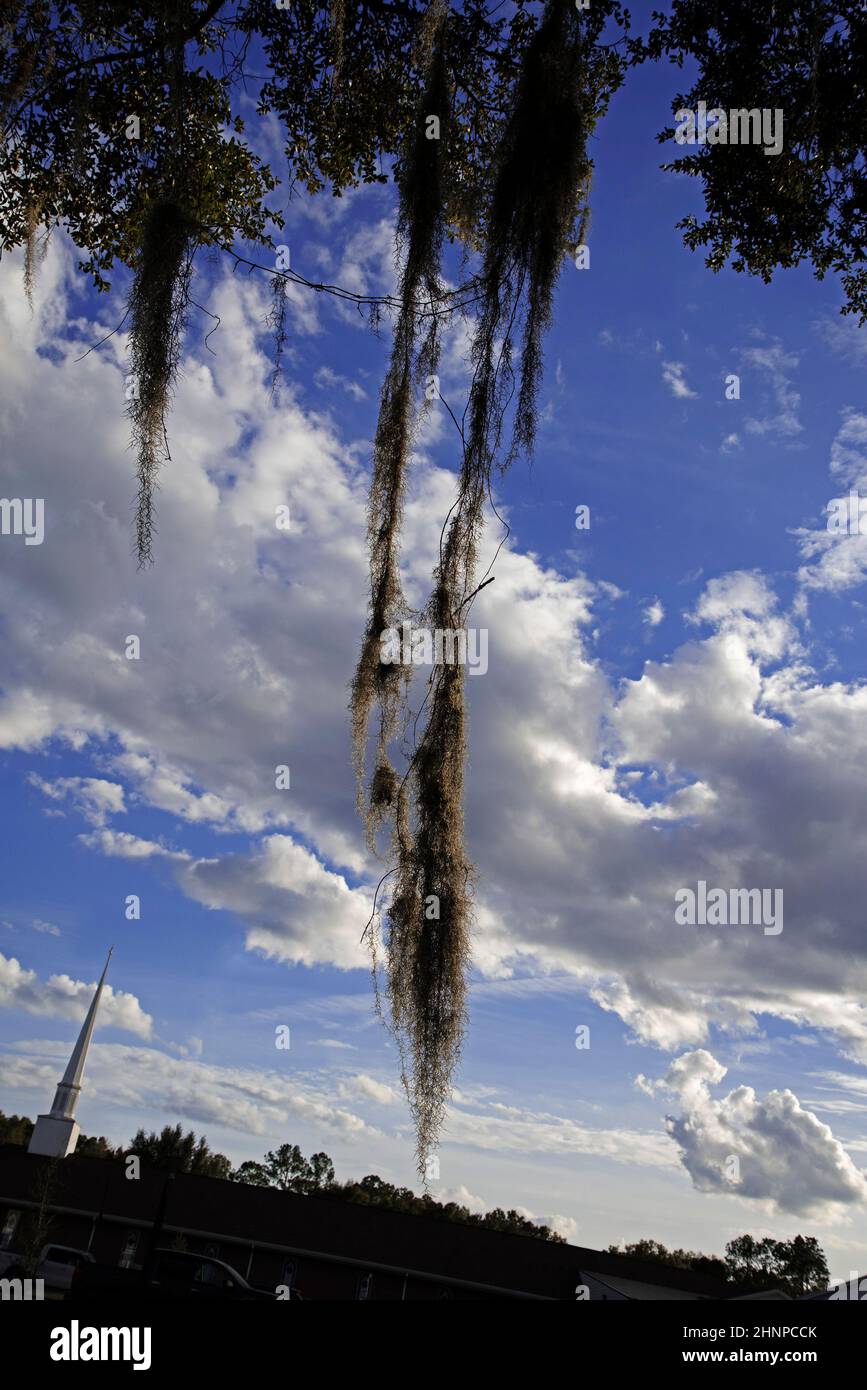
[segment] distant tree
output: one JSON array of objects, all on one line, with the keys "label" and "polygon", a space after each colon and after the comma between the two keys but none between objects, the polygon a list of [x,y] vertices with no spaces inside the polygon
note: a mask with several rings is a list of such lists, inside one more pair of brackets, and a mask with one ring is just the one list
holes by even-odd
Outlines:
[{"label": "distant tree", "polygon": [[746,1234],[726,1244],[726,1261],[733,1281],[746,1284],[757,1291],[778,1288],[794,1297],[829,1287],[830,1276],[824,1253],[814,1237],[795,1236],[791,1241],[776,1241],[769,1237],[757,1241],[751,1236]]},{"label": "distant tree", "polygon": [[800,1296],[807,1293],[827,1289],[830,1282],[830,1274],[824,1253],[814,1237],[804,1237],[797,1235],[789,1242],[780,1242],[786,1248],[783,1265],[789,1288],[794,1296]]},{"label": "distant tree", "polygon": [[231,1180],[248,1185],[267,1187],[272,1185],[270,1181],[265,1167],[262,1163],[251,1160],[245,1160],[230,1174]]},{"label": "distant tree", "polygon": [[565,1243],[562,1237],[544,1225],[538,1224],[513,1209],[507,1211],[497,1208],[485,1214],[471,1213],[467,1207],[451,1202],[444,1204],[436,1201],[430,1194],[418,1195],[407,1188],[398,1187],[374,1175],[368,1175],[360,1181],[336,1184],[328,1190],[328,1194],[357,1204],[375,1206],[433,1218],[561,1243]]},{"label": "distant tree", "polygon": [[119,1161],[124,1157],[124,1151],[122,1146],[115,1146],[103,1136],[87,1136],[83,1134],[79,1138],[75,1152],[75,1157],[95,1158]]},{"label": "distant tree", "polygon": [[232,1166],[230,1161],[226,1156],[211,1151],[204,1135],[197,1139],[193,1131],[184,1134],[180,1123],[173,1126],[165,1126],[159,1135],[154,1132],[147,1134],[141,1128],[132,1139],[128,1152],[138,1155],[144,1164],[168,1171],[225,1179],[230,1177]]},{"label": "distant tree", "polygon": [[729,1277],[725,1261],[719,1257],[706,1255],[702,1253],[679,1249],[670,1250],[659,1242],[652,1239],[643,1239],[636,1242],[607,1246],[607,1253],[628,1255],[635,1259],[666,1264],[671,1267],[685,1269],[719,1279],[723,1284]]},{"label": "distant tree", "polygon": [[322,1152],[314,1154],[309,1160],[303,1156],[298,1146],[286,1143],[274,1151],[269,1151],[262,1162],[246,1161],[230,1175],[235,1180],[253,1185],[273,1187],[285,1191],[304,1193],[328,1188],[334,1181],[334,1170],[332,1162],[328,1155]]},{"label": "distant tree", "polygon": [[13,1115],[7,1116],[0,1110],[0,1144],[15,1144],[25,1146],[29,1143],[34,1126],[33,1121],[24,1116]]},{"label": "distant tree", "polygon": [[725,1282],[742,1285],[754,1292],[778,1289],[794,1298],[811,1291],[827,1288],[830,1278],[825,1256],[815,1237],[796,1236],[790,1241],[777,1241],[770,1237],[758,1239],[746,1233],[726,1244],[725,1259],[680,1249],[670,1250],[659,1242],[651,1239],[606,1247],[609,1253],[629,1255],[637,1259],[652,1261],[711,1275]]},{"label": "distant tree", "polygon": [[470,1216],[470,1224],[477,1224],[489,1229],[529,1236],[557,1243],[566,1243],[564,1238],[546,1226],[538,1224],[514,1209],[504,1210],[496,1208],[482,1215]]},{"label": "distant tree", "polygon": [[605,1253],[628,1255],[636,1259],[657,1262],[672,1263],[672,1252],[658,1241],[649,1238],[645,1238],[635,1242],[609,1245],[606,1249]]},{"label": "distant tree", "polygon": [[332,1161],[328,1155],[323,1152],[319,1152],[312,1155],[309,1161],[311,1188],[313,1190],[330,1188],[335,1183],[335,1172]]},{"label": "distant tree", "polygon": [[726,1263],[734,1282],[746,1284],[758,1291],[775,1287],[778,1281],[777,1242],[768,1236],[759,1240],[747,1233],[728,1242],[726,1246]]},{"label": "distant tree", "polygon": [[318,1194],[359,1205],[371,1206],[543,1239],[562,1243],[563,1238],[544,1225],[537,1224],[514,1209],[507,1211],[497,1208],[485,1214],[472,1213],[464,1206],[453,1202],[440,1203],[427,1193],[420,1195],[405,1187],[399,1187],[372,1173],[357,1181],[337,1182],[332,1161],[326,1153],[317,1153],[307,1160],[296,1145],[285,1144],[266,1154],[261,1162],[248,1160],[239,1165],[231,1174],[234,1181],[286,1191],[314,1195]]}]

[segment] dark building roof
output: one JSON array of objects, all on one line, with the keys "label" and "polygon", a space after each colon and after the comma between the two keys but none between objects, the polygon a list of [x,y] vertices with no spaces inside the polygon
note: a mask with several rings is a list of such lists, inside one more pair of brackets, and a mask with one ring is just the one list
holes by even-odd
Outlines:
[{"label": "dark building roof", "polygon": [[[579,1247],[314,1195],[304,1196],[220,1180],[179,1174],[170,1181],[165,1210],[165,1231],[204,1236],[350,1264],[366,1269],[385,1269],[513,1296],[574,1300],[576,1287],[587,1274],[681,1292],[687,1298],[726,1298],[733,1290],[714,1278],[681,1269]],[[54,1210],[144,1227],[151,1226],[167,1180],[165,1172],[142,1167],[140,1179],[127,1179],[124,1164],[109,1160],[74,1157],[60,1161],[52,1205]],[[0,1146],[0,1206],[32,1203],[34,1176],[46,1160],[17,1146]]]}]

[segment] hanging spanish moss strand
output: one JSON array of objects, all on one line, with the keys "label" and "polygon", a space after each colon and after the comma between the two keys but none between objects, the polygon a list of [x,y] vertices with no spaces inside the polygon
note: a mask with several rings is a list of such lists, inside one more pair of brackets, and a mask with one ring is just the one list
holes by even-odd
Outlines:
[{"label": "hanging spanish moss strand", "polygon": [[[51,225],[47,222],[40,235],[39,229],[43,198],[31,200],[26,209],[23,276],[23,286],[29,309],[33,314],[33,294],[40,269],[47,255],[51,236]],[[83,78],[78,81],[73,112],[73,122],[68,159],[71,174],[77,177],[82,166],[84,143],[87,130],[87,84]],[[52,161],[52,167],[57,161],[56,154]]]},{"label": "hanging spanish moss strand", "polygon": [[535,440],[536,404],[542,369],[542,338],[551,321],[553,290],[565,255],[572,242],[576,218],[580,218],[578,241],[584,234],[591,165],[586,148],[590,113],[580,23],[570,0],[549,0],[540,28],[529,46],[516,87],[514,106],[500,146],[486,234],[485,280],[488,290],[474,352],[478,375],[473,387],[471,452],[486,462],[500,442],[498,401],[494,361],[499,336],[505,337],[498,354],[510,380],[515,324],[522,319],[520,386],[512,444],[504,467],[519,449],[531,453]]},{"label": "hanging spanish moss strand", "polygon": [[40,203],[35,201],[29,204],[26,210],[26,221],[23,272],[23,284],[25,295],[31,314],[33,313],[33,295],[39,269],[46,256],[50,237],[50,228],[46,227],[42,235],[39,234],[40,214]]},{"label": "hanging spanish moss strand", "polygon": [[[373,469],[368,508],[368,538],[371,584],[369,617],[351,693],[353,756],[359,790],[359,802],[370,844],[392,808],[399,781],[386,749],[397,730],[401,698],[409,673],[380,659],[384,632],[399,625],[407,611],[400,580],[399,540],[408,465],[416,422],[415,389],[421,377],[434,372],[438,356],[437,316],[419,342],[424,292],[429,303],[439,289],[439,264],[444,232],[444,163],[446,156],[450,99],[443,46],[447,4],[438,4],[440,16],[424,90],[399,175],[398,244],[406,249],[400,289],[401,306],[396,322],[390,364],[383,386],[373,452]],[[379,726],[376,762],[365,806],[364,783],[367,734],[374,707],[378,710]],[[436,115],[440,123],[440,139],[426,138],[426,117]]]},{"label": "hanging spanish moss strand", "polygon": [[190,293],[194,228],[185,190],[188,176],[184,111],[185,56],[183,36],[172,30],[165,35],[165,59],[169,74],[169,95],[172,101],[175,131],[175,161],[165,172],[162,194],[150,206],[145,217],[140,251],[129,301],[130,331],[130,366],[135,387],[128,407],[136,455],[138,488],[135,525],[139,567],[151,563],[154,532],[154,496],[159,468],[170,458],[165,422],[177,377]]},{"label": "hanging spanish moss strand", "polygon": [[154,528],[154,491],[159,468],[169,457],[164,422],[177,376],[189,291],[191,268],[189,253],[193,231],[191,221],[177,201],[169,198],[157,200],[147,213],[139,257],[129,301],[130,327],[129,357],[134,389],[128,408],[137,463],[138,494],[135,525],[139,565],[151,563]]},{"label": "hanging spanish moss strand", "polygon": [[[431,629],[464,633],[493,464],[501,450],[505,416],[514,391],[516,336],[520,334],[520,381],[511,443],[502,468],[521,450],[532,451],[542,364],[541,337],[550,322],[554,284],[579,219],[579,239],[583,233],[590,166],[586,153],[589,96],[584,78],[580,27],[570,0],[550,0],[542,22],[528,49],[515,87],[514,102],[497,153],[485,232],[482,305],[473,342],[469,416],[457,499],[445,537],[426,616]],[[416,1158],[420,1176],[439,1135],[464,1032],[474,874],[463,848],[463,783],[466,747],[464,670],[458,662],[435,666],[427,696],[427,721],[394,808],[396,876],[388,917],[387,964],[392,1020],[401,1045],[405,1079],[416,1130]],[[385,532],[394,540],[400,516],[386,495]],[[393,784],[384,771],[381,778],[391,797]]]}]

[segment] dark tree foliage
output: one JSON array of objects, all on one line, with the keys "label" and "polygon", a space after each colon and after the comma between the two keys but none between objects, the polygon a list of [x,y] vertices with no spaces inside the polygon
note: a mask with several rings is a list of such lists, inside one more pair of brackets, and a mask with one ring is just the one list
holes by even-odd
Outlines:
[{"label": "dark tree foliage", "polygon": [[167,1171],[223,1179],[229,1177],[232,1166],[230,1160],[222,1154],[211,1151],[204,1135],[197,1139],[193,1131],[184,1133],[180,1124],[165,1126],[159,1134],[140,1129],[134,1136],[126,1153],[137,1155],[145,1165]]},{"label": "dark tree foliage", "polygon": [[649,1262],[662,1263],[671,1267],[689,1270],[715,1278],[724,1283],[730,1278],[730,1271],[724,1259],[682,1249],[670,1250],[661,1243],[652,1239],[646,1239],[605,1248],[607,1253],[627,1255],[637,1260],[645,1260]]},{"label": "dark tree foliage", "polygon": [[514,1209],[504,1210],[497,1208],[485,1213],[471,1213],[467,1207],[455,1202],[441,1203],[426,1193],[419,1196],[408,1189],[395,1186],[374,1175],[369,1175],[359,1181],[334,1184],[325,1195],[358,1204],[376,1206],[422,1216],[560,1243],[566,1243],[561,1236],[543,1224],[537,1224]]},{"label": "dark tree foliage", "polygon": [[247,1160],[230,1174],[232,1180],[251,1185],[276,1188],[280,1190],[301,1193],[309,1193],[330,1186],[334,1181],[334,1167],[328,1155],[320,1152],[307,1159],[303,1156],[298,1146],[286,1143],[266,1154],[262,1162]]},{"label": "dark tree foliage", "polygon": [[27,1116],[6,1115],[0,1110],[0,1144],[12,1144],[25,1146],[29,1143],[34,1127],[33,1123]]},{"label": "dark tree foliage", "polygon": [[825,1290],[829,1287],[830,1275],[824,1254],[816,1238],[798,1235],[790,1240],[777,1241],[770,1237],[759,1239],[745,1234],[726,1243],[724,1259],[679,1249],[671,1250],[651,1239],[607,1247],[609,1253],[629,1255],[637,1259],[652,1261],[711,1275],[754,1292],[778,1290],[796,1299],[807,1293]]},{"label": "dark tree foliage", "polygon": [[398,1187],[372,1174],[358,1181],[336,1182],[333,1165],[327,1154],[317,1153],[306,1159],[297,1145],[283,1144],[275,1151],[269,1151],[262,1162],[246,1160],[230,1175],[234,1181],[252,1185],[371,1206],[496,1230],[562,1243],[563,1238],[546,1226],[537,1224],[513,1209],[506,1211],[498,1208],[484,1214],[472,1213],[464,1206],[455,1202],[440,1203],[428,1194],[417,1195],[411,1189]]},{"label": "dark tree foliage", "polygon": [[88,1136],[81,1133],[75,1151],[75,1157],[107,1159],[115,1161],[122,1161],[124,1157],[124,1151],[122,1146],[115,1146],[103,1136]]},{"label": "dark tree foliage", "polygon": [[795,1298],[807,1293],[829,1288],[830,1274],[824,1253],[815,1238],[798,1235],[790,1240],[777,1241],[769,1237],[758,1240],[746,1234],[729,1242],[726,1247],[726,1262],[732,1281],[747,1285],[757,1291],[778,1288]]},{"label": "dark tree foliage", "polygon": [[[690,90],[675,97],[671,109],[695,109],[699,100],[724,110],[775,108],[783,112],[785,137],[782,153],[768,158],[758,145],[703,145],[663,166],[699,178],[703,186],[705,217],[688,216],[679,223],[688,247],[706,249],[706,264],[715,271],[727,264],[770,281],[774,270],[809,262],[820,280],[830,271],[840,276],[845,296],[843,311],[867,319],[867,171],[863,155],[867,144],[867,7],[859,0],[779,0],[775,3],[757,3],[753,0],[672,0],[667,14],[655,14],[656,25],[646,44],[635,43],[632,59],[667,56],[678,65],[691,59],[699,68]],[[666,141],[674,132],[670,126],[657,137]]]}]

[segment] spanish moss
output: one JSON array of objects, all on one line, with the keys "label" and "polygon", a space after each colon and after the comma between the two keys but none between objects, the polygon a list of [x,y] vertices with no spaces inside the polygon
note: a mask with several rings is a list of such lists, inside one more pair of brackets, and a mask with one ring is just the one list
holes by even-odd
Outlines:
[{"label": "spanish moss", "polygon": [[39,268],[46,256],[50,234],[50,229],[46,227],[41,235],[39,234],[40,204],[32,201],[26,208],[26,220],[24,250],[23,283],[25,295],[31,315],[33,311],[33,295]]},{"label": "spanish moss", "polygon": [[[387,820],[393,825],[394,882],[387,914],[386,958],[391,1022],[400,1046],[404,1079],[416,1128],[416,1157],[419,1174],[438,1139],[465,1028],[474,872],[464,850],[463,785],[466,749],[465,680],[460,661],[435,665],[426,691],[423,728],[402,781],[389,760],[388,745],[407,720],[408,672],[380,660],[379,638],[398,625],[405,610],[399,579],[399,535],[412,428],[412,386],[422,368],[432,372],[437,353],[435,332],[420,342],[415,296],[420,283],[433,289],[441,246],[440,200],[445,155],[417,129],[401,185],[401,231],[408,247],[402,290],[402,306],[382,399],[375,448],[369,531],[372,585],[370,618],[353,691],[353,730],[357,773],[362,779],[367,728],[374,703],[380,712],[377,758],[365,811],[369,840]],[[472,373],[458,491],[441,547],[432,594],[423,616],[430,630],[465,635],[480,538],[495,462],[505,469],[519,451],[531,453],[535,438],[536,404],[542,369],[542,335],[550,323],[554,288],[564,256],[584,234],[590,167],[585,145],[592,104],[584,77],[581,29],[570,0],[550,0],[539,29],[528,46],[492,171],[483,245],[482,298],[473,338]],[[443,59],[443,25],[437,32],[418,122],[440,111],[448,94]],[[505,418],[517,390],[511,441],[504,445]]]},{"label": "spanish moss", "polygon": [[140,567],[151,562],[154,527],[154,492],[159,467],[170,457],[164,423],[177,373],[189,291],[192,224],[180,205],[172,199],[160,199],[152,205],[145,222],[139,257],[129,301],[130,321],[130,364],[133,387],[128,409],[133,431],[133,446],[136,452],[138,487],[135,529]]}]

